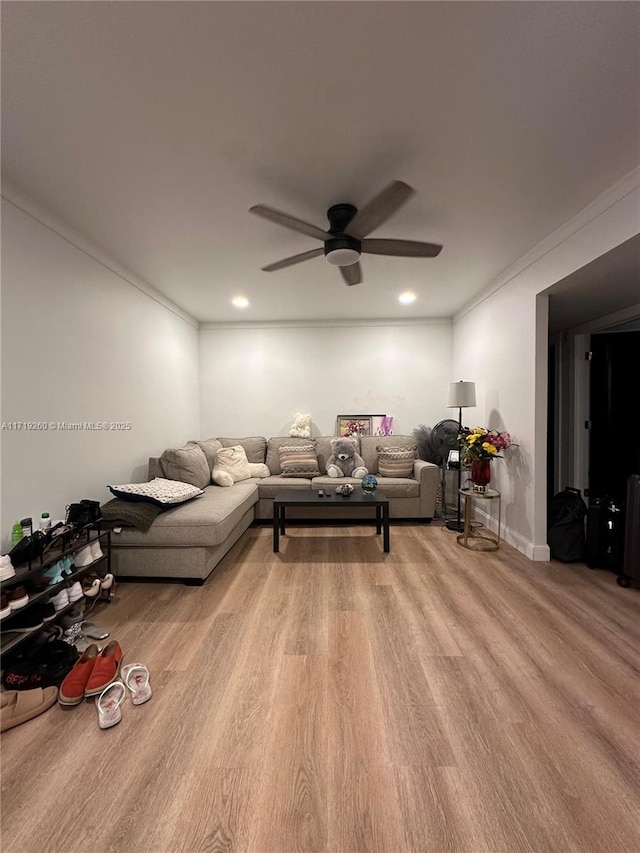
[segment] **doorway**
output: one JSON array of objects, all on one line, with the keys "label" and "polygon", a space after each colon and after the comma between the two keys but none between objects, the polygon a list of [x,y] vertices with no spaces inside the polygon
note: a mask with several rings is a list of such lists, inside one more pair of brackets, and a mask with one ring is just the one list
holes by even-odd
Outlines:
[{"label": "doorway", "polygon": [[590,381],[588,483],[590,497],[603,496],[614,498],[622,502],[626,499],[627,483],[629,476],[634,473],[640,473],[640,430],[631,413],[635,403],[635,395],[640,385],[637,374],[640,370],[640,331],[593,333],[590,340]]}]

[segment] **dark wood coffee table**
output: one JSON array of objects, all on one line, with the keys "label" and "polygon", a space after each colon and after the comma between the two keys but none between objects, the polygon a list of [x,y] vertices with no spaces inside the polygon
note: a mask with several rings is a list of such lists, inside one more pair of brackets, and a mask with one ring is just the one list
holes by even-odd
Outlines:
[{"label": "dark wood coffee table", "polygon": [[[285,520],[287,507],[315,507],[319,506],[334,508],[342,512],[346,509],[367,506],[375,507],[376,513],[375,521],[377,534],[383,533],[383,549],[385,553],[390,553],[389,516],[389,500],[384,494],[377,490],[373,495],[365,495],[360,488],[356,487],[354,492],[349,497],[344,497],[336,493],[333,489],[324,491],[324,496],[320,496],[318,489],[307,490],[286,490],[278,493],[275,497],[273,503],[273,550],[276,554],[279,550],[279,535],[285,535]],[[305,523],[314,524],[314,519],[304,519]]]}]

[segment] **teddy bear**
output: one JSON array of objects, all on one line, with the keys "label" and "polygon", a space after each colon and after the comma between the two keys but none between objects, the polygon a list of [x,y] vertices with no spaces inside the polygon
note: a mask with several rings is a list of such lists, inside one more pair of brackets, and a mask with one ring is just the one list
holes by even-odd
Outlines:
[{"label": "teddy bear", "polygon": [[330,443],[332,452],[327,461],[327,474],[331,477],[352,477],[361,479],[368,474],[368,470],[364,465],[364,461],[357,451],[357,439],[350,437],[339,437],[332,438]]},{"label": "teddy bear", "polygon": [[308,438],[311,436],[311,414],[296,413],[289,435],[293,437]]}]

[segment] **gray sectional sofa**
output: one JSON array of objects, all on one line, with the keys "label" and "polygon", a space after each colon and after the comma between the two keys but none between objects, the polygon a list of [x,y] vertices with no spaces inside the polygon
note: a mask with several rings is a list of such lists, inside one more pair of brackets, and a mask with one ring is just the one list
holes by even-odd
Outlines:
[{"label": "gray sectional sofa", "polygon": [[[339,484],[350,482],[359,488],[360,480],[350,478],[331,478],[326,475],[326,463],[331,453],[331,436],[304,439],[285,436],[267,438],[254,436],[242,438],[221,438],[189,443],[185,448],[165,451],[164,455],[149,459],[149,480],[158,477],[189,482],[205,490],[202,496],[161,513],[146,532],[130,528],[112,534],[112,569],[118,578],[179,579],[189,583],[202,583],[252,523],[269,522],[273,519],[273,500],[277,493],[287,489],[333,489]],[[359,451],[369,472],[377,477],[380,490],[390,499],[390,518],[430,522],[434,515],[440,476],[438,466],[416,458],[410,477],[381,477],[378,467],[378,446],[399,447],[416,445],[411,435],[360,437]],[[217,447],[230,447],[242,445],[249,463],[266,463],[270,473],[263,478],[251,477],[225,488],[211,483],[210,474]],[[310,444],[314,444],[320,475],[312,478],[282,476],[279,448],[284,445]],[[371,517],[373,510],[364,507],[359,514],[345,510],[344,517],[357,521]],[[336,511],[321,507],[313,511],[313,518],[336,519]],[[298,518],[309,517],[310,509],[299,508]],[[207,461],[203,468],[198,447]],[[292,510],[287,516],[295,519],[296,513]]]}]

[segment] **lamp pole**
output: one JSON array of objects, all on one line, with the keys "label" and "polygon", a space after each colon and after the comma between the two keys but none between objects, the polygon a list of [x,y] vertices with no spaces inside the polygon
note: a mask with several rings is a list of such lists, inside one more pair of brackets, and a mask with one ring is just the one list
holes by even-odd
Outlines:
[{"label": "lamp pole", "polygon": [[458,532],[462,532],[464,526],[461,517],[461,497],[460,493],[461,485],[462,453],[462,441],[460,436],[462,431],[462,409],[468,407],[476,407],[476,391],[474,382],[466,382],[461,380],[458,382],[450,383],[449,387],[447,408],[458,408],[459,413],[458,448],[457,503],[457,516],[455,520],[448,520],[445,524],[446,528],[452,531]]}]

